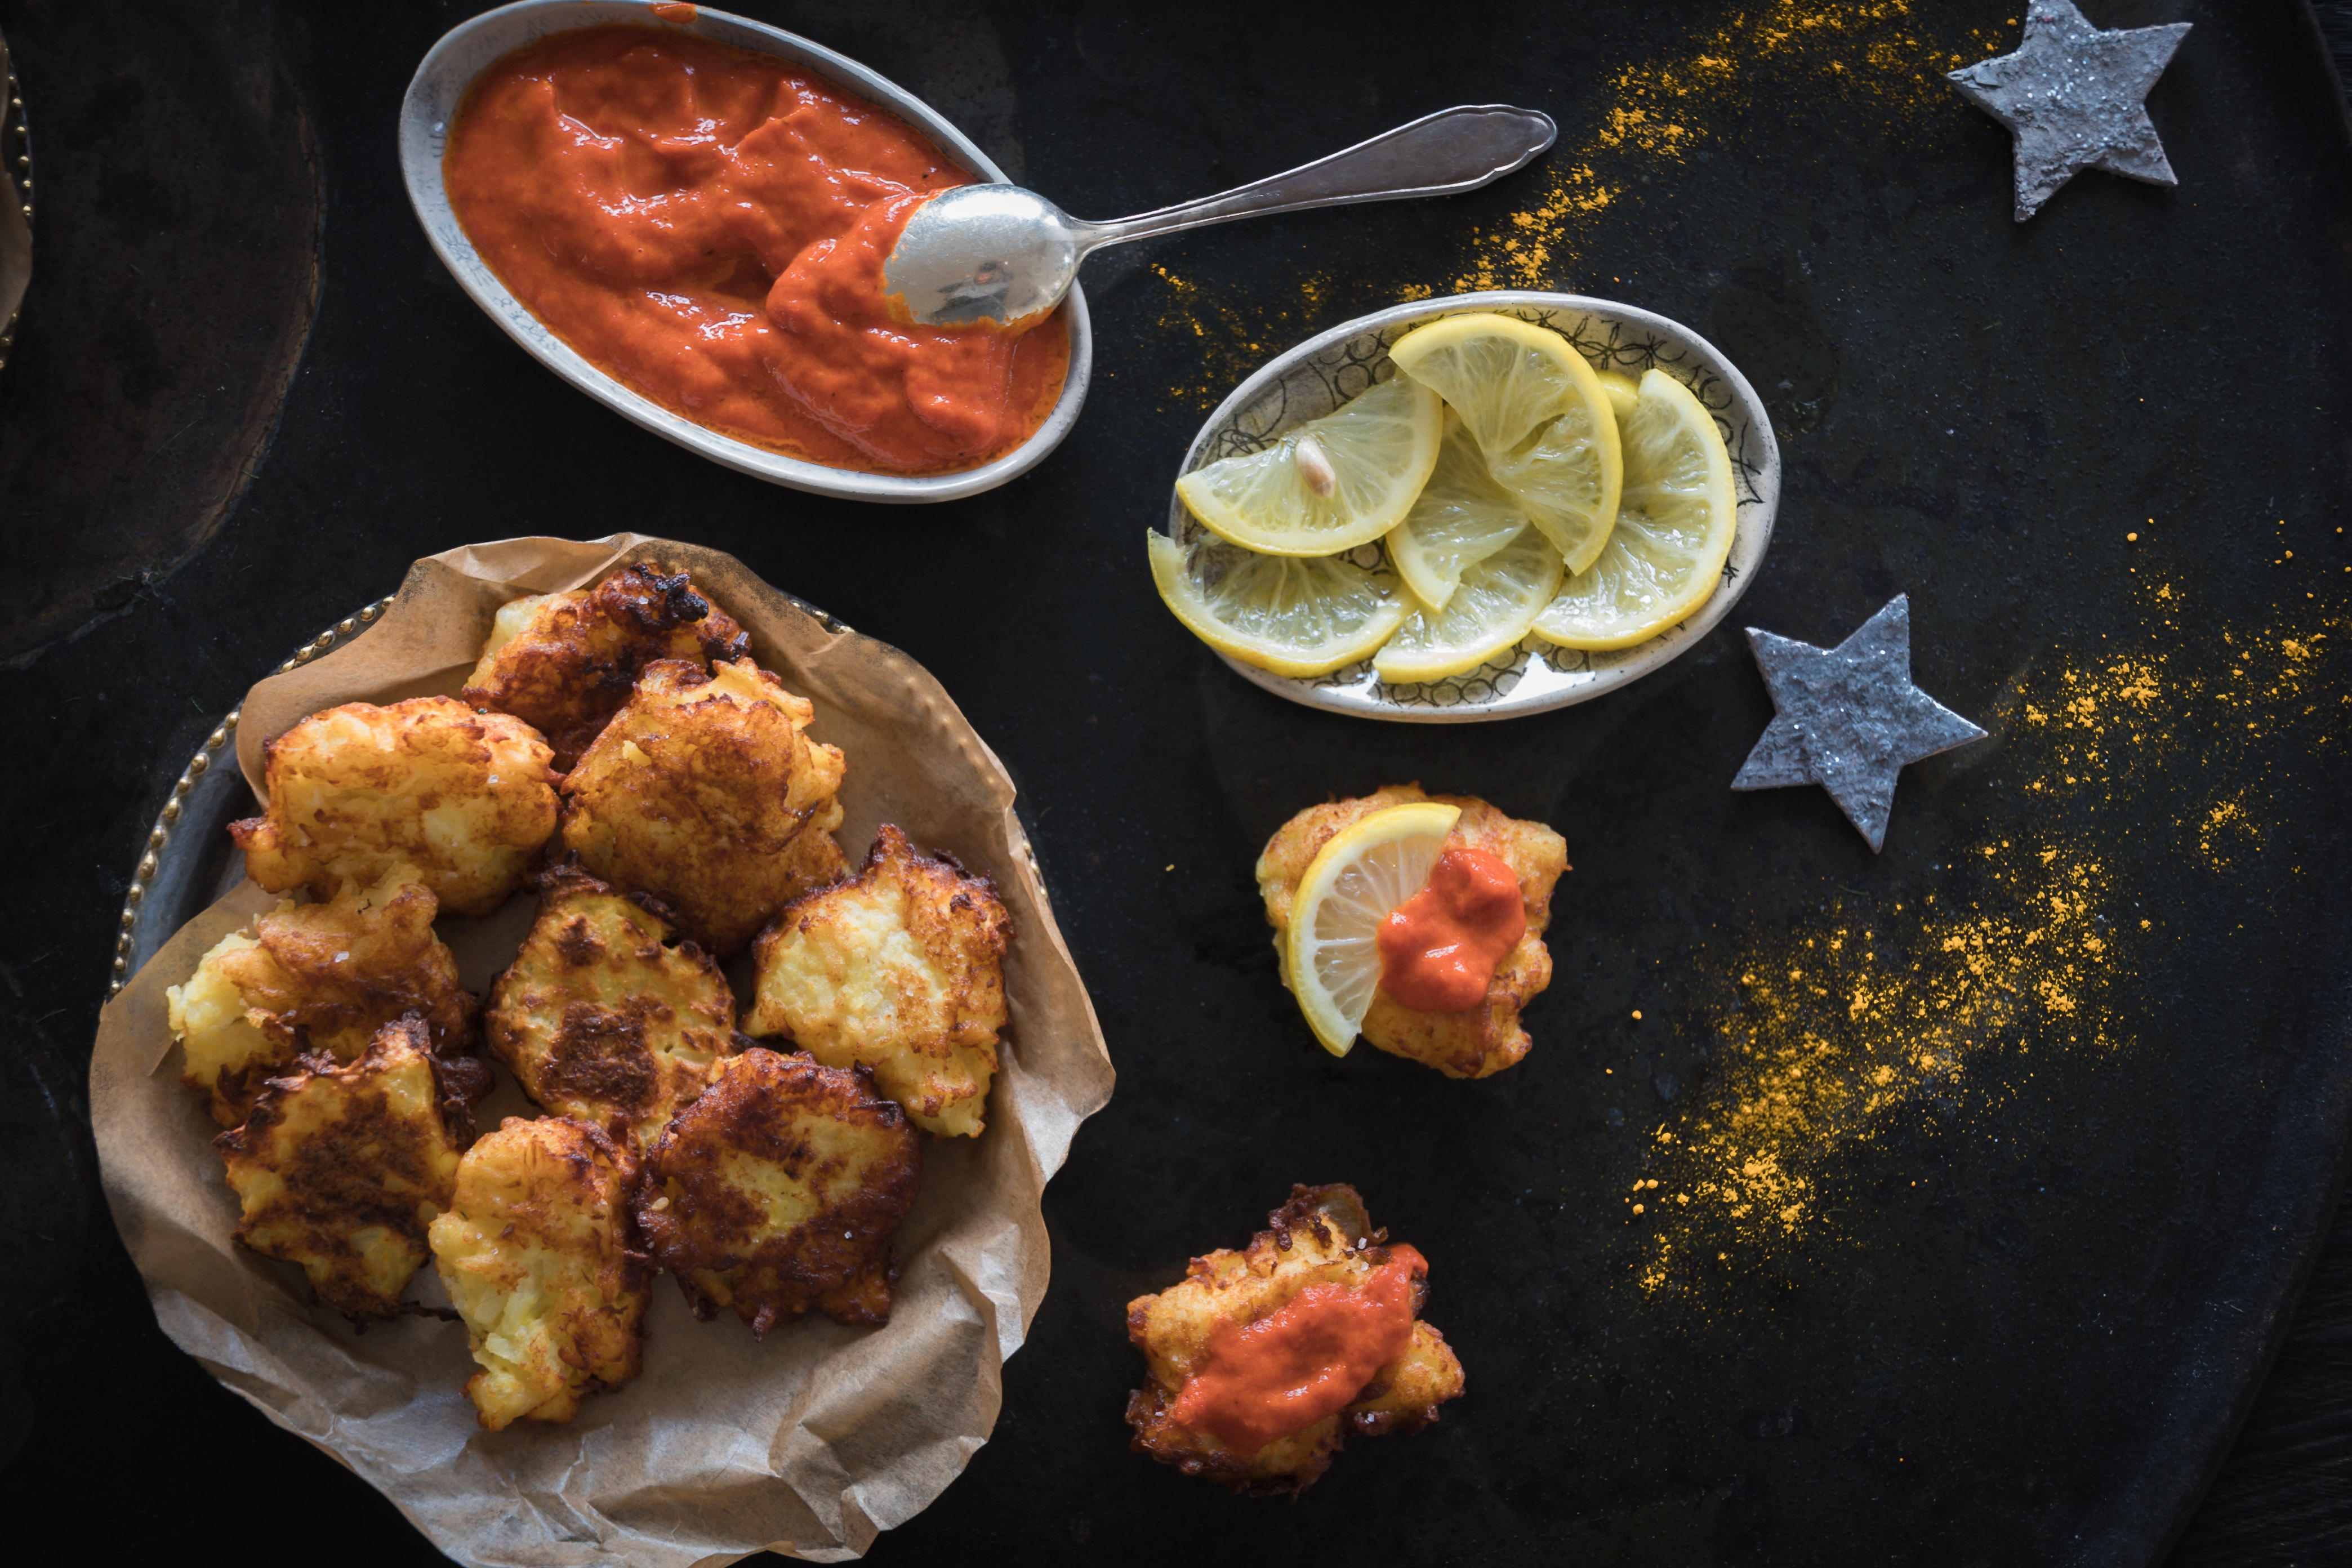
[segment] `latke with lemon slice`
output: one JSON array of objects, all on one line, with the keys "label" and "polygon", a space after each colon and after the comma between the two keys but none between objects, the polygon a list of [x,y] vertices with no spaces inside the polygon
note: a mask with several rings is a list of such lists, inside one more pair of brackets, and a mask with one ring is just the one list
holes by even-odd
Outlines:
[{"label": "latke with lemon slice", "polygon": [[[1545,824],[1516,819],[1475,796],[1432,795],[1412,784],[1307,808],[1275,832],[1255,871],[1282,962],[1282,973],[1318,1038],[1335,1055],[1346,1055],[1359,1034],[1381,1050],[1424,1063],[1451,1078],[1485,1078],[1518,1062],[1532,1043],[1519,1022],[1522,1007],[1549,984],[1553,966],[1543,941],[1554,887],[1567,867],[1565,839]],[[1501,859],[1518,879],[1525,930],[1496,964],[1483,998],[1462,1012],[1437,1012],[1404,1007],[1383,989],[1377,931],[1390,912],[1422,890],[1442,854],[1459,846]]]}]

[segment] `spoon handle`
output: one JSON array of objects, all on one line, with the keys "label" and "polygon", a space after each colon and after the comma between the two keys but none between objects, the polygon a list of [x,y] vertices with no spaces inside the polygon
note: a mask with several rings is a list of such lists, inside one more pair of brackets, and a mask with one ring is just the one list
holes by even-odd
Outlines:
[{"label": "spoon handle", "polygon": [[1475,189],[1517,168],[1550,146],[1558,133],[1553,121],[1543,112],[1501,105],[1454,107],[1424,117],[1300,167],[1212,196],[1126,218],[1082,226],[1081,250],[1251,216],[1320,206],[1433,195]]}]

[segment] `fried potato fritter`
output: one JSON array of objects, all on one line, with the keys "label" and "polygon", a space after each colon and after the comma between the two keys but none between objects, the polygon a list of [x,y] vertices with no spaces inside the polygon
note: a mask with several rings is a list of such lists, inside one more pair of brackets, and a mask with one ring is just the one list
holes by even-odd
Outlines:
[{"label": "fried potato fritter", "polygon": [[1497,966],[1483,1002],[1462,1013],[1434,1013],[1405,1008],[1381,990],[1376,991],[1360,1028],[1364,1037],[1381,1050],[1429,1065],[1452,1079],[1481,1079],[1517,1064],[1532,1043],[1520,1024],[1520,1011],[1550,983],[1553,963],[1543,942],[1554,886],[1567,867],[1565,840],[1548,826],[1512,818],[1476,796],[1428,795],[1414,784],[1385,786],[1370,795],[1308,807],[1282,826],[1268,842],[1255,870],[1278,953],[1286,941],[1292,902],[1309,866],[1327,841],[1362,817],[1394,805],[1433,800],[1460,807],[1462,814],[1447,841],[1482,850],[1506,862],[1518,878],[1527,920],[1525,932]]},{"label": "fried potato fritter", "polygon": [[234,1237],[257,1252],[301,1266],[320,1302],[357,1321],[396,1315],[404,1289],[426,1256],[427,1227],[452,1194],[462,1152],[475,1137],[471,1116],[443,1079],[425,1025],[412,1017],[386,1025],[356,1061],[344,1065],[323,1054],[303,1058],[290,1073],[263,1086],[244,1125],[215,1139],[244,1211]]},{"label": "fried potato fritter", "polygon": [[847,863],[835,837],[845,819],[845,809],[836,796],[814,809],[802,830],[786,845],[774,873],[777,885],[785,890],[784,903],[840,881],[845,873]]},{"label": "fried potato fritter", "polygon": [[678,1114],[647,1156],[646,1180],[636,1197],[636,1215],[653,1257],[675,1274],[698,1318],[730,1305],[761,1336],[782,1318],[815,1309],[846,1323],[887,1323],[897,1270],[890,1239],[916,1199],[921,1141],[896,1104],[873,1093],[869,1075],[754,1047],[718,1063],[704,1095]]},{"label": "fried potato fritter", "polygon": [[982,1131],[986,1098],[997,1063],[995,1047],[1007,1017],[1001,962],[1013,933],[1012,921],[989,880],[966,877],[954,862],[919,856],[898,826],[884,824],[857,877],[788,905],[758,938],[756,998],[742,1026],[749,1036],[783,1036],[827,1066],[867,1066],[879,1090],[898,1104],[917,1126],[934,1134],[976,1136]]},{"label": "fried potato fritter", "polygon": [[171,1026],[185,1050],[184,1083],[206,1093],[212,1116],[225,1128],[242,1124],[265,1080],[309,1052],[324,1052],[343,1062],[356,1058],[385,1024],[412,1014],[424,1022],[434,1054],[454,1057],[472,1048],[476,1031],[477,1001],[460,987],[456,958],[433,931],[436,900],[405,865],[394,867],[372,888],[349,887],[327,903],[301,905],[289,901],[256,921],[252,933],[231,932],[205,954],[185,984],[166,990]]},{"label": "fried potato fritter", "polygon": [[477,712],[453,698],[425,696],[382,707],[362,702],[345,704],[307,718],[268,743],[266,773],[269,800],[265,815],[229,825],[254,880],[271,892],[305,887],[322,902],[347,886],[373,884],[395,864],[412,865],[446,914],[479,917],[493,911],[520,884],[558,823],[551,751],[536,731],[509,715]]},{"label": "fried potato fritter", "polygon": [[1252,1452],[1238,1451],[1213,1433],[1187,1427],[1177,1415],[1186,1384],[1212,1362],[1211,1340],[1229,1325],[1255,1324],[1282,1310],[1312,1285],[1359,1289],[1392,1261],[1386,1231],[1372,1229],[1360,1198],[1351,1185],[1297,1186],[1245,1250],[1221,1249],[1192,1260],[1183,1282],[1129,1304],[1128,1335],[1147,1357],[1147,1382],[1130,1396],[1127,1413],[1136,1450],[1244,1493],[1297,1494],[1320,1477],[1347,1436],[1412,1431],[1438,1419],[1438,1405],[1465,1389],[1461,1366],[1437,1329],[1417,1319],[1427,1294],[1425,1272],[1411,1251],[1412,1325],[1407,1348],[1371,1375],[1345,1405]]},{"label": "fried potato fritter", "polygon": [[512,963],[493,985],[484,1022],[490,1047],[534,1101],[554,1113],[601,1127],[641,1153],[678,1110],[700,1094],[713,1062],[735,1051],[733,994],[717,964],[691,942],[681,942],[661,915],[572,867],[556,867],[541,874],[539,915]]},{"label": "fried potato fritter", "polygon": [[482,1426],[497,1432],[519,1419],[568,1424],[584,1394],[618,1387],[642,1370],[640,1327],[647,1301],[648,1263],[637,1249],[628,1198],[638,1171],[633,1155],[597,1129],[562,1118],[507,1119],[497,1131],[482,1136],[459,1163],[448,1209],[432,1223],[428,1235],[437,1270],[467,1330],[472,1353],[481,1369],[465,1384]]},{"label": "fried potato fritter", "polygon": [[568,773],[615,711],[626,703],[645,667],[658,659],[686,660],[706,669],[712,661],[748,658],[751,638],[739,624],[694,590],[688,574],[665,574],[655,565],[638,562],[614,572],[592,589],[530,596],[509,602],[499,611],[478,664],[460,694],[463,701],[516,716],[541,731],[553,749],[555,768]]},{"label": "fried potato fritter", "polygon": [[623,890],[653,894],[675,910],[688,931],[721,960],[739,952],[772,914],[792,899],[839,876],[842,861],[830,832],[842,819],[835,795],[845,770],[842,752],[807,738],[814,706],[783,688],[776,677],[747,660],[719,663],[708,676],[693,663],[662,659],[648,666],[631,697],[563,780],[563,839],[590,872]]}]

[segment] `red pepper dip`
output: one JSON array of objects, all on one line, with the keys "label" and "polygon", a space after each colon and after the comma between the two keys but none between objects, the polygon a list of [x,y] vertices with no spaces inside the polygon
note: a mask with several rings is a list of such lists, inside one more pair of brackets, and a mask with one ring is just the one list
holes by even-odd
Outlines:
[{"label": "red pepper dip", "polygon": [[1456,1013],[1478,1006],[1484,1000],[1497,967],[1526,931],[1526,910],[1517,878],[1511,867],[1497,857],[1465,844],[1446,847],[1423,889],[1388,913],[1375,937],[1381,960],[1381,988],[1402,1006],[1422,1012]]},{"label": "red pepper dip", "polygon": [[1413,1278],[1427,1271],[1426,1262],[1413,1247],[1397,1243],[1387,1247],[1388,1260],[1353,1287],[1333,1284],[1308,1285],[1276,1310],[1252,1322],[1222,1324],[1207,1338],[1205,1363],[1185,1381],[1171,1414],[1185,1427],[1212,1433],[1244,1458],[1353,1403],[1379,1371],[1402,1354],[1413,1339]]},{"label": "red pepper dip", "polygon": [[905,121],[789,62],[688,36],[618,25],[562,34],[509,56],[479,77],[456,117],[442,172],[454,213],[484,261],[524,307],[583,357],[645,396],[697,423],[752,444],[829,467],[910,475],[971,468],[1011,451],[1036,430],[1058,399],[1068,366],[1068,332],[1058,310],[1040,329],[1013,333],[988,325],[929,328],[894,319],[883,300],[882,266],[914,205],[972,178]]}]

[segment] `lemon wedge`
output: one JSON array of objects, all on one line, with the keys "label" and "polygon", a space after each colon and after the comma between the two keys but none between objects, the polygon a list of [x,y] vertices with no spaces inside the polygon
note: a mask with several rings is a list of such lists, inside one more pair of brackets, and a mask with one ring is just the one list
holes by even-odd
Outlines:
[{"label": "lemon wedge", "polygon": [[1257,554],[1210,541],[1188,562],[1185,550],[1157,531],[1149,531],[1150,567],[1160,596],[1179,620],[1211,647],[1253,666],[1291,677],[1318,676],[1368,657],[1385,643],[1413,606],[1391,578],[1337,557],[1291,557]]},{"label": "lemon wedge", "polygon": [[1685,618],[1714,593],[1735,533],[1736,502],[1728,455],[1714,418],[1689,390],[1671,375],[1652,368],[1639,383],[1640,402],[1622,429],[1625,479],[1618,521],[1602,552],[1591,567],[1573,575],[1532,625],[1535,633],[1564,647],[1599,650],[1628,647]]},{"label": "lemon wedge", "polygon": [[1439,447],[1442,409],[1436,393],[1402,374],[1370,388],[1328,415],[1297,427],[1263,450],[1223,459],[1182,476],[1176,488],[1185,505],[1206,527],[1230,542],[1265,554],[1317,557],[1340,553],[1381,537],[1403,517],[1431,473]]},{"label": "lemon wedge", "polygon": [[1374,668],[1384,682],[1401,684],[1437,680],[1475,668],[1520,641],[1559,589],[1564,573],[1560,557],[1549,540],[1524,523],[1517,538],[1465,571],[1443,610],[1417,607],[1374,658]]},{"label": "lemon wedge", "polygon": [[1427,608],[1444,610],[1465,572],[1527,531],[1528,515],[1490,475],[1475,439],[1450,409],[1436,465],[1411,510],[1383,542],[1407,589]]},{"label": "lemon wedge", "polygon": [[1381,964],[1376,934],[1388,914],[1424,888],[1459,816],[1458,806],[1420,801],[1371,813],[1334,836],[1310,862],[1293,901],[1284,954],[1286,979],[1316,1037],[1335,1056],[1348,1055],[1380,982]]},{"label": "lemon wedge", "polygon": [[1622,428],[1638,405],[1640,397],[1639,383],[1636,378],[1617,370],[1596,373],[1611,408],[1620,426],[1622,446]]},{"label": "lemon wedge", "polygon": [[1389,352],[1405,376],[1431,387],[1459,415],[1479,446],[1493,476],[1560,552],[1570,572],[1582,571],[1601,553],[1615,519],[1623,473],[1618,431],[1601,381],[1581,355],[1557,333],[1509,316],[1473,313],[1442,319],[1407,333]]}]

